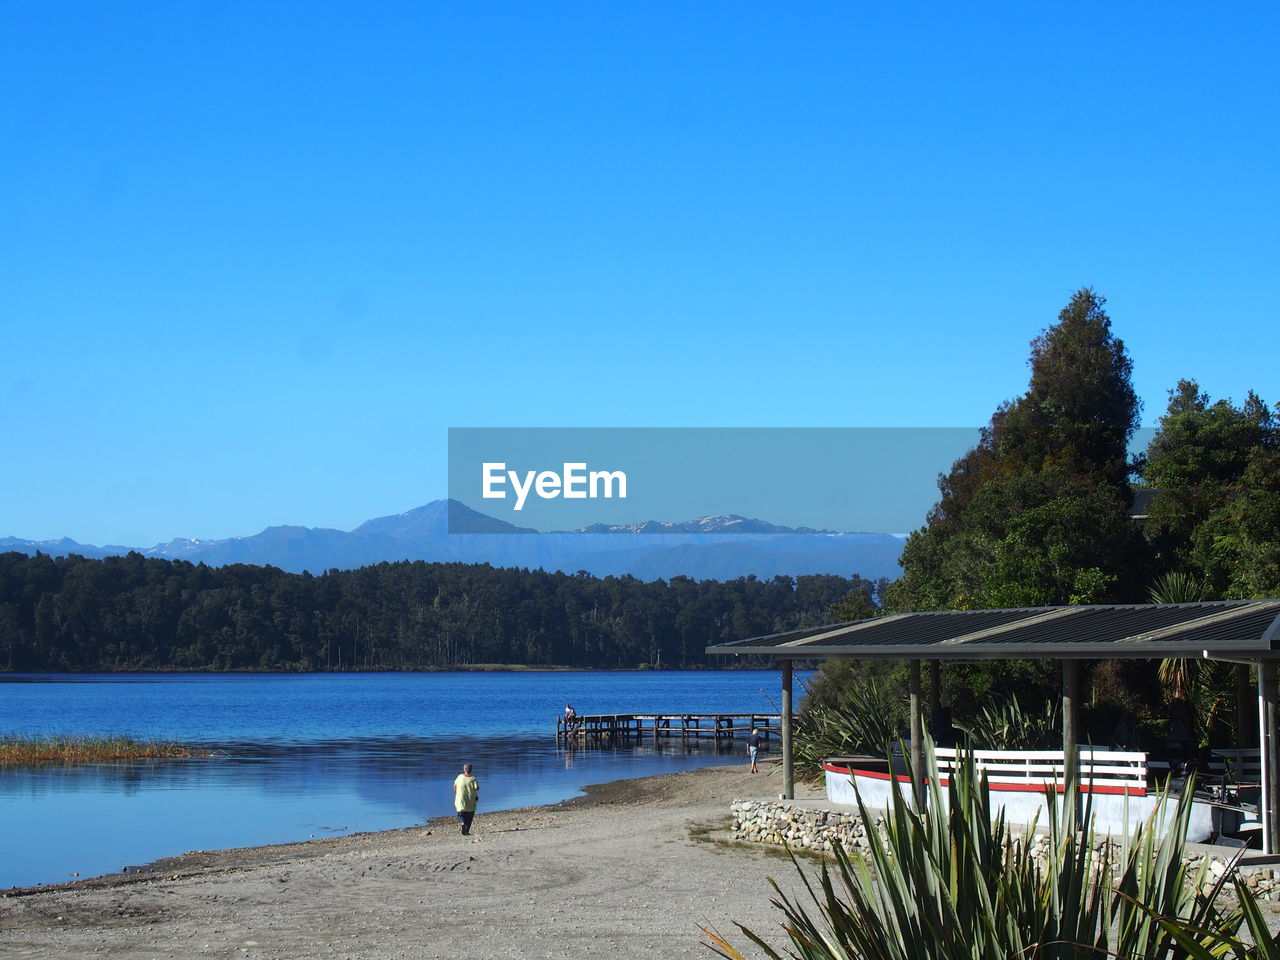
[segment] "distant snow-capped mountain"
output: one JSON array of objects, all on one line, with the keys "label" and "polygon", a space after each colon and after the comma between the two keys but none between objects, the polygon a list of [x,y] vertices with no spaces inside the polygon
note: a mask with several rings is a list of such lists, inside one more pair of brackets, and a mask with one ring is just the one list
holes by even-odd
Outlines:
[{"label": "distant snow-capped mountain", "polygon": [[593,534],[604,533],[627,533],[648,535],[662,533],[718,534],[832,534],[836,532],[805,527],[794,528],[772,524],[762,520],[745,518],[737,515],[719,514],[682,522],[647,521],[621,525],[593,524],[572,532]]},{"label": "distant snow-capped mountain", "polygon": [[[827,573],[847,576],[855,573],[871,579],[896,576],[903,540],[892,535],[822,531],[785,527],[732,515],[716,515],[680,523],[652,521],[626,525],[594,524],[572,532],[539,533],[478,512],[455,500],[437,500],[404,513],[370,520],[350,531],[296,526],[270,526],[256,535],[218,540],[180,538],[137,551],[145,555],[219,566],[234,563],[269,565],[296,572],[354,568],[384,561],[412,560],[477,563],[574,572],[581,570],[600,576],[633,575],[647,580],[677,576],[724,580],[752,574],[761,578]],[[130,552],[125,546],[95,547],[70,540],[34,541],[0,538],[0,551],[100,557]]]}]

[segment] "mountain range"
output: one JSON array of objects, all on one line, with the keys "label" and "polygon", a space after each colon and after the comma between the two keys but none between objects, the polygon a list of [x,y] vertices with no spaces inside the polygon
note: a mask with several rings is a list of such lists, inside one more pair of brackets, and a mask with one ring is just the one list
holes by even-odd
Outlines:
[{"label": "mountain range", "polygon": [[762,579],[780,575],[820,574],[859,575],[871,579],[896,577],[903,540],[890,534],[842,533],[785,527],[732,515],[709,516],[681,523],[651,522],[617,526],[596,524],[574,531],[542,533],[487,516],[453,500],[438,500],[404,513],[370,520],[350,531],[298,526],[272,526],[255,535],[218,540],[176,539],[147,548],[87,545],[68,539],[38,541],[0,537],[0,551],[95,557],[125,554],[131,550],[150,556],[219,566],[238,563],[275,566],[293,572],[349,569],[385,561],[411,560],[476,563],[575,572],[582,570],[597,576],[629,574],[645,580],[678,576],[723,580],[752,574]]}]

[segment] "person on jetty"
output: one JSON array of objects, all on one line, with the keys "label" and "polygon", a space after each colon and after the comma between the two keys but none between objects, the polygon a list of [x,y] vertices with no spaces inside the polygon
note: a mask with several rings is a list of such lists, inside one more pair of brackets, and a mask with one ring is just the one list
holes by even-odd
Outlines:
[{"label": "person on jetty", "polygon": [[454,781],[454,800],[458,818],[461,824],[461,834],[465,836],[470,835],[470,829],[476,809],[478,800],[478,781],[472,774],[473,768],[471,763],[465,763],[462,772]]},{"label": "person on jetty", "polygon": [[564,713],[564,726],[567,731],[571,731],[576,725],[577,714],[572,705],[566,702]]},{"label": "person on jetty", "polygon": [[753,728],[751,734],[748,739],[748,752],[750,760],[750,772],[754,774],[758,772],[757,759],[759,751],[763,745],[764,739],[760,733],[759,728]]}]

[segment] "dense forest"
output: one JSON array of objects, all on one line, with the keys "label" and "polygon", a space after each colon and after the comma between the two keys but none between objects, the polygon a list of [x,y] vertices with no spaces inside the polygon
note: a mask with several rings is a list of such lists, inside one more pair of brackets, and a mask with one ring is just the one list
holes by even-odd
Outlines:
[{"label": "dense forest", "polygon": [[223,670],[361,670],[441,668],[493,663],[587,667],[730,667],[750,664],[705,656],[705,645],[827,622],[829,605],[852,592],[869,594],[874,586],[861,578],[817,575],[761,581],[751,577],[723,582],[676,577],[669,582],[494,568],[488,565],[399,562],[316,575],[287,573],[272,567],[233,565],[219,568],[130,555],[101,559],[0,553],[0,669],[15,671],[104,671],[134,669]]}]

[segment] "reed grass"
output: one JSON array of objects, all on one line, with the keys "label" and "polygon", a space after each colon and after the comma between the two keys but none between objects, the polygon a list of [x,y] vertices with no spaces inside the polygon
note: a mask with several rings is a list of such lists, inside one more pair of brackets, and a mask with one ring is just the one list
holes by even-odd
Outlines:
[{"label": "reed grass", "polygon": [[123,735],[82,736],[72,735],[24,736],[20,735],[0,735],[0,766],[133,761],[141,760],[186,758],[195,755],[191,749],[176,743],[152,740],[140,740]]}]

